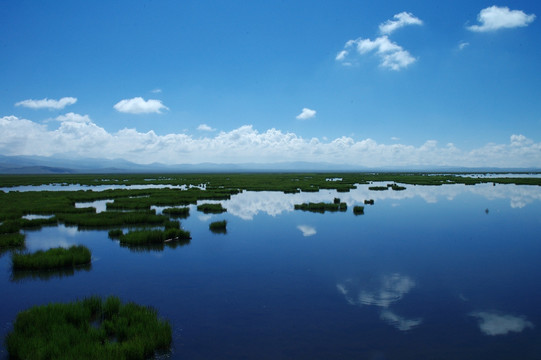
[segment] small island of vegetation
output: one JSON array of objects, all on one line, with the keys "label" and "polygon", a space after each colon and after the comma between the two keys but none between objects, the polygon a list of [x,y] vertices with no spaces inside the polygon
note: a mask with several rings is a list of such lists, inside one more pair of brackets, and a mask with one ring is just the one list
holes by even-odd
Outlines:
[{"label": "small island of vegetation", "polygon": [[227,220],[223,220],[221,221],[216,221],[209,224],[209,228],[212,232],[217,233],[226,233]]},{"label": "small island of vegetation", "polygon": [[227,211],[227,209],[223,208],[221,203],[206,203],[197,206],[197,210],[207,214],[211,213],[216,214],[222,213]]},{"label": "small island of vegetation", "polygon": [[12,254],[12,265],[14,270],[45,270],[72,267],[91,263],[91,253],[89,249],[83,245],[75,246],[75,245],[66,249],[61,247],[50,249],[46,251],[40,250],[34,253],[16,252]]},{"label": "small island of vegetation", "polygon": [[339,211],[347,211],[347,204],[344,202],[335,203],[337,202],[330,203],[326,203],[322,202],[317,203],[309,202],[310,203],[295,204],[294,207],[295,210],[300,210],[304,211],[324,213],[326,211],[334,212]]},{"label": "small island of vegetation", "polygon": [[167,351],[172,341],[172,331],[169,322],[158,318],[157,312],[152,308],[131,303],[123,304],[118,297],[110,296],[105,301],[98,297],[92,297],[71,303],[52,303],[47,305],[35,306],[18,314],[13,326],[13,331],[7,335],[5,342],[9,357],[14,359],[147,359],[154,355],[158,350]]},{"label": "small island of vegetation", "polygon": [[364,213],[364,206],[354,206],[353,211],[354,214],[357,215],[363,215]]}]

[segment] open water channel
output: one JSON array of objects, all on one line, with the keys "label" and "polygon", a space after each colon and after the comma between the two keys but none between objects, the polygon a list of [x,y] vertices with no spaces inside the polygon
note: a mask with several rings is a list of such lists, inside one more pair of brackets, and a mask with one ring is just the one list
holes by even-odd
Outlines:
[{"label": "open water channel", "polygon": [[[228,212],[220,215],[205,215],[192,206],[189,218],[181,221],[182,227],[192,233],[192,241],[187,245],[175,248],[132,250],[108,238],[107,231],[82,231],[62,225],[25,233],[29,251],[82,243],[91,249],[93,258],[91,266],[70,272],[12,273],[9,252],[0,256],[0,338],[10,330],[17,312],[38,304],[70,301],[93,295],[118,295],[124,300],[155,307],[160,315],[170,320],[173,328],[173,347],[167,357],[179,359],[541,359],[541,186],[483,185],[406,186],[404,191],[370,191],[365,184],[345,194],[325,190],[318,193],[243,192],[222,203]],[[306,202],[332,202],[336,196],[348,204],[348,211],[322,214],[294,210],[294,204]],[[228,221],[226,235],[209,232],[208,223],[223,219]],[[353,205],[362,205],[365,199],[375,199],[375,205],[365,205],[364,215],[353,215]],[[0,357],[8,357],[3,346]],[[104,210],[105,202],[95,204]]]}]

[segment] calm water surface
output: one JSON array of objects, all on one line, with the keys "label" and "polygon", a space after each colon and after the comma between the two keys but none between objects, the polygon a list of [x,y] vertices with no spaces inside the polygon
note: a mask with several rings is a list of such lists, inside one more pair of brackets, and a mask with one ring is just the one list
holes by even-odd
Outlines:
[{"label": "calm water surface", "polygon": [[[30,251],[83,243],[93,251],[93,265],[73,272],[11,273],[9,253],[0,256],[0,336],[5,336],[18,312],[33,305],[57,301],[68,301],[92,295],[119,295],[122,299],[156,307],[162,316],[172,320],[174,341],[170,358],[198,359],[541,359],[541,188],[533,186],[485,185],[410,186],[404,191],[370,191],[364,185],[348,193],[329,191],[285,195],[277,192],[244,192],[223,203],[229,212],[219,215],[204,215],[192,205],[190,217],[181,223],[194,237],[190,244],[175,248],[133,250],[107,238],[107,231],[84,231],[62,226],[27,232],[27,247]],[[332,202],[335,196],[349,204],[346,213],[308,213],[293,210],[293,204],[310,201]],[[207,229],[210,221],[228,220],[227,234],[213,234]],[[355,217],[351,208],[366,199],[374,199],[376,204],[365,206],[365,215]]]}]

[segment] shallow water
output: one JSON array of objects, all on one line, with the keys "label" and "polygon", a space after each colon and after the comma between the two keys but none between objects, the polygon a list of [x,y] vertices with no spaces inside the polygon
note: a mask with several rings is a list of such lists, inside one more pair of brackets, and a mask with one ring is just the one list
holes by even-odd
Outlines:
[{"label": "shallow water", "polygon": [[[57,301],[68,301],[92,295],[117,295],[124,299],[156,307],[161,315],[172,321],[174,341],[170,358],[345,359],[539,359],[541,352],[541,266],[538,259],[541,255],[541,188],[536,186],[486,185],[409,186],[405,191],[371,191],[364,185],[351,192],[322,191],[318,193],[283,194],[276,192],[243,192],[222,203],[229,211],[219,215],[205,215],[190,206],[190,218],[181,221],[183,227],[193,233],[190,244],[176,248],[128,249],[107,238],[107,231],[84,231],[62,226],[27,232],[27,249],[32,250],[83,243],[93,251],[92,267],[63,273],[31,274],[12,274],[8,253],[0,257],[0,337],[5,336],[18,312],[33,305]],[[292,210],[295,203],[332,201],[335,196],[348,204],[348,212],[318,214]],[[208,228],[210,221],[228,220],[227,234],[212,234]],[[365,205],[365,215],[354,216],[352,206],[362,204],[365,199],[375,199],[375,205]]]}]

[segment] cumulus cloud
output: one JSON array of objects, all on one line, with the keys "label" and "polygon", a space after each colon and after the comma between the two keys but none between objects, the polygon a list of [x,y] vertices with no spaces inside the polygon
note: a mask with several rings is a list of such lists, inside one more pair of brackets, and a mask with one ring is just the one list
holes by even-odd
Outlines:
[{"label": "cumulus cloud", "polygon": [[150,113],[161,113],[161,110],[169,110],[166,106],[162,104],[161,100],[150,99],[145,101],[142,97],[137,97],[130,99],[125,99],[120,101],[114,105],[114,109],[120,112],[127,113],[135,114]]},{"label": "cumulus cloud", "polygon": [[511,10],[507,7],[491,6],[481,10],[477,17],[480,25],[474,25],[466,27],[468,30],[476,32],[487,32],[507,28],[526,27],[532,22],[533,22],[536,16],[535,14],[527,14],[520,10]]},{"label": "cumulus cloud", "polygon": [[316,113],[316,111],[308,108],[303,108],[301,113],[295,117],[300,120],[306,120],[315,117]]},{"label": "cumulus cloud", "polygon": [[490,144],[471,150],[461,150],[452,144],[440,145],[431,139],[420,146],[415,146],[393,142],[389,144],[379,143],[371,139],[356,140],[346,136],[333,139],[313,138],[304,138],[292,132],[286,132],[273,128],[260,132],[251,125],[245,125],[227,132],[222,131],[199,139],[187,133],[157,134],[153,131],[143,132],[128,128],[110,133],[97,124],[87,115],[69,113],[58,117],[59,125],[57,129],[49,129],[52,123],[46,125],[13,116],[0,117],[0,153],[7,155],[43,155],[66,154],[111,158],[121,158],[139,163],[151,163],[158,160],[167,164],[212,162],[219,163],[242,163],[246,162],[269,163],[289,161],[312,161],[373,167],[386,166],[451,166],[536,167],[541,163],[541,143],[519,134],[511,136],[508,144]]},{"label": "cumulus cloud", "polygon": [[421,25],[424,23],[420,19],[407,12],[403,12],[394,15],[393,18],[395,20],[387,20],[386,22],[379,25],[379,29],[381,34],[389,35],[396,30],[405,26],[410,25]]},{"label": "cumulus cloud", "polygon": [[532,323],[523,317],[519,317],[510,315],[504,315],[491,312],[475,312],[470,315],[479,319],[479,328],[484,334],[492,336],[499,335],[505,335],[511,332],[521,332],[526,329],[535,327]]},{"label": "cumulus cloud", "polygon": [[315,235],[317,233],[315,228],[307,225],[300,225],[296,227],[302,232],[302,233],[304,237],[307,237]]},{"label": "cumulus cloud", "polygon": [[389,20],[379,26],[382,35],[374,39],[360,37],[356,39],[347,41],[344,46],[344,49],[337,53],[335,60],[345,65],[351,65],[350,56],[352,49],[356,50],[357,54],[362,55],[373,52],[380,58],[380,66],[392,70],[397,71],[407,67],[416,61],[416,58],[401,46],[390,40],[388,35],[400,28],[409,25],[422,25],[422,21],[410,13],[404,12],[394,15],[394,20]]},{"label": "cumulus cloud", "polygon": [[62,109],[77,102],[77,98],[71,97],[64,97],[58,100],[50,99],[45,98],[40,100],[27,99],[16,103],[15,106],[21,106],[34,109],[40,109],[44,108],[51,109]]},{"label": "cumulus cloud", "polygon": [[214,131],[217,130],[211,127],[206,124],[200,124],[197,128],[197,130],[204,131]]}]

